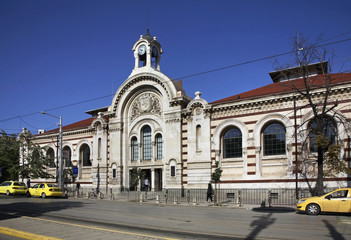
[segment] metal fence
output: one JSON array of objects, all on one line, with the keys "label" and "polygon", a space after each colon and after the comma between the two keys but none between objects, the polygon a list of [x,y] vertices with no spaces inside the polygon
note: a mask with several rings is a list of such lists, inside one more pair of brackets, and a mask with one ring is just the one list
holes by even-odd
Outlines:
[{"label": "metal fence", "polygon": [[[218,204],[232,204],[245,205],[270,206],[291,206],[296,204],[296,189],[216,189],[214,193],[213,200]],[[120,199],[123,198],[129,201],[156,201],[162,203],[204,203],[207,199],[207,189],[166,189],[162,191],[140,192],[142,191],[126,191],[121,193],[115,194],[115,197]],[[312,195],[309,189],[298,189],[298,198],[309,197]],[[325,192],[331,191],[333,189],[325,189]]]},{"label": "metal fence", "polygon": [[[292,206],[296,204],[296,189],[279,189],[214,189],[213,202],[220,204],[254,205],[259,206]],[[125,191],[116,193],[111,191],[106,193],[104,197],[106,199],[124,200],[134,202],[149,201],[153,201],[161,203],[186,203],[190,204],[195,203],[205,203],[207,199],[207,189],[165,189],[162,191]],[[298,189],[298,198],[308,197],[312,196],[310,189]],[[78,197],[87,197],[91,189],[80,189]],[[68,188],[67,194],[71,197],[78,195],[75,191]],[[334,189],[325,189],[326,193]]]}]

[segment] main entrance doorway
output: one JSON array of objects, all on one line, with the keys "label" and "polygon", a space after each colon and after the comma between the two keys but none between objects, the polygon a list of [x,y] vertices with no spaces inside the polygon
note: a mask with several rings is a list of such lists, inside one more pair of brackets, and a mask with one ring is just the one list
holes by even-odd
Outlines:
[{"label": "main entrance doorway", "polygon": [[154,191],[162,191],[162,169],[155,169],[155,182]]}]

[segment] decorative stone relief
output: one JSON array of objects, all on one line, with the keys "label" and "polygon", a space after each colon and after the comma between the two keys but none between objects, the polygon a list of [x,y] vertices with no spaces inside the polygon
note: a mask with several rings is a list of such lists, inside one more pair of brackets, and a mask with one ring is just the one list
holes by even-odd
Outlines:
[{"label": "decorative stone relief", "polygon": [[152,94],[150,93],[145,93],[136,98],[136,99],[132,105],[131,116],[131,120],[132,120],[142,115],[148,114],[161,115],[161,105],[158,98]]}]

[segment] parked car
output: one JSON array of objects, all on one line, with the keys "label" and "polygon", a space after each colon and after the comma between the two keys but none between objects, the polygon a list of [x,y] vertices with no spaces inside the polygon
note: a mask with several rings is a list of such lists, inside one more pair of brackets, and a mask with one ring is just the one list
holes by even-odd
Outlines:
[{"label": "parked car", "polygon": [[43,198],[50,197],[60,197],[64,194],[62,194],[62,189],[55,184],[47,183],[38,183],[29,188],[25,195],[28,197],[35,196],[39,196]]},{"label": "parked car", "polygon": [[27,188],[25,184],[23,182],[15,181],[6,181],[0,184],[0,193],[4,193],[8,195],[10,195],[23,194],[23,195],[27,192]]},{"label": "parked car", "polygon": [[347,213],[351,213],[351,188],[341,188],[328,193],[321,196],[305,198],[301,199],[297,202],[296,208],[297,212],[304,212],[310,215],[317,215],[321,212]]}]

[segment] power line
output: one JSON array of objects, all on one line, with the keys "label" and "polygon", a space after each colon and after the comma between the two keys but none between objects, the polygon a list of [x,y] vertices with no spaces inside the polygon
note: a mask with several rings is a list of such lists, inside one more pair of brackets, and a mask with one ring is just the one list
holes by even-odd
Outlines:
[{"label": "power line", "polygon": [[[174,80],[179,80],[187,78],[193,77],[210,73],[223,70],[230,68],[236,67],[248,64],[265,60],[282,56],[291,54],[296,52],[299,50],[295,50],[291,51],[283,53],[270,56],[256,59],[240,63],[223,67],[210,70],[193,74],[177,78]],[[314,46],[314,47],[318,48],[343,42],[350,41],[351,39],[351,38],[346,39],[332,42],[330,43],[322,44]]]},{"label": "power line", "polygon": [[[91,99],[85,100],[78,102],[73,103],[61,106],[53,108],[43,110],[46,112],[55,110],[71,106],[93,101],[98,100],[104,98],[113,96],[115,94],[111,94],[107,95]],[[8,121],[19,118],[20,119],[23,121],[23,119],[21,118],[37,114],[41,113],[39,112],[33,112],[28,114],[15,116],[10,118],[0,120],[0,122],[3,122]]]},{"label": "power line", "polygon": [[[269,56],[252,60],[227,66],[210,70],[180,77],[173,80],[179,80],[187,78],[193,77],[210,73],[227,69],[232,68],[257,62],[265,60],[282,56],[294,53],[298,51],[299,50],[295,50],[287,52],[286,52]],[[95,98],[69,104],[49,109],[45,109],[46,112],[55,110],[72,106],[80,104],[97,100],[104,98],[113,96],[115,94],[109,94],[107,95]],[[23,121],[21,118],[37,114],[40,112],[34,112],[28,114],[15,116],[10,118],[0,120],[0,123],[3,122],[12,120],[18,118],[22,120]],[[341,40],[332,42],[318,45],[315,45],[316,48],[323,47],[340,43],[350,41],[351,39],[351,38]],[[341,35],[345,35],[347,33],[345,33]],[[329,39],[329,40],[334,38],[336,37],[334,37]]]}]

